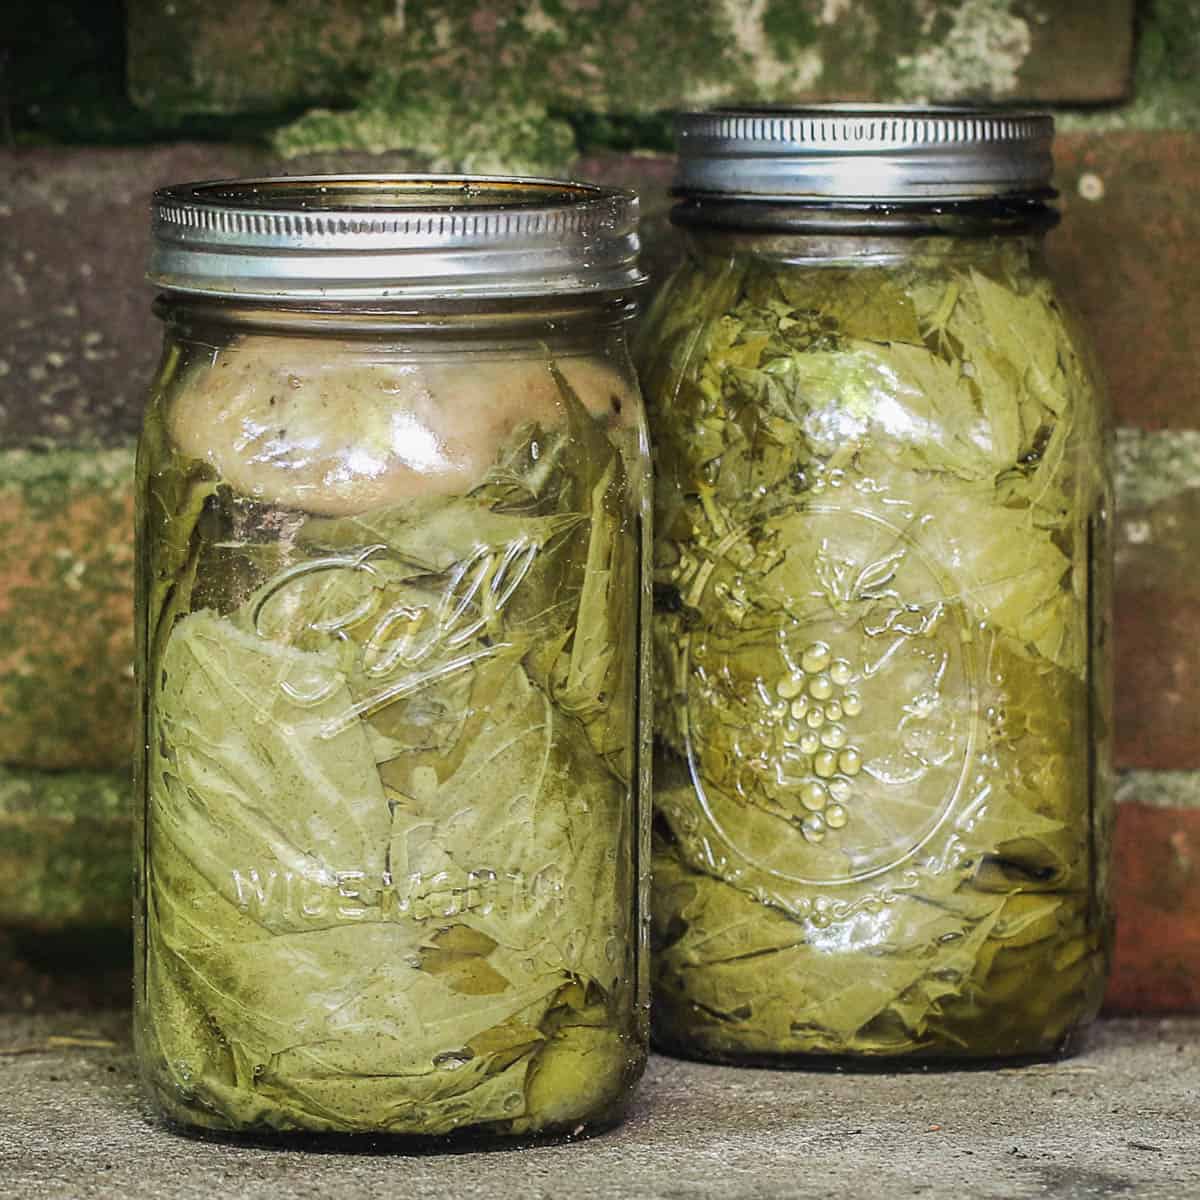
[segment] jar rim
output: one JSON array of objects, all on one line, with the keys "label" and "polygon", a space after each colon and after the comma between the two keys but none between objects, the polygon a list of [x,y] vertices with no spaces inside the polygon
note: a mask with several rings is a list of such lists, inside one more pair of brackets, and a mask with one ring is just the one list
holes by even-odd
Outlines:
[{"label": "jar rim", "polygon": [[1053,117],[1046,113],[973,105],[906,105],[839,103],[802,106],[739,106],[681,113],[675,125],[679,162],[673,193],[689,198],[706,196],[778,202],[829,201],[927,204],[932,201],[972,201],[1012,197],[1043,198],[1051,194]]},{"label": "jar rim", "polygon": [[638,268],[637,195],[631,190],[576,181],[526,177],[381,173],[377,174],[281,176],[201,181],[164,188],[153,194],[149,281],[167,292],[266,301],[372,301],[624,294],[646,280]]}]

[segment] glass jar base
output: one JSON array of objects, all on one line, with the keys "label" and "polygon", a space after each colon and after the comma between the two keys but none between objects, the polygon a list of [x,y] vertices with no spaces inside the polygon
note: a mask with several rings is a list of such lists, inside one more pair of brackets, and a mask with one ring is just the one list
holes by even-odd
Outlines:
[{"label": "glass jar base", "polygon": [[850,1053],[840,1055],[797,1052],[774,1053],[725,1047],[700,1046],[667,1036],[655,1030],[651,1047],[658,1053],[683,1060],[733,1067],[795,1071],[874,1074],[951,1072],[1016,1068],[1065,1060],[1081,1052],[1086,1046],[1087,1027],[1082,1025],[1063,1035],[1058,1041],[1041,1048],[1016,1047],[1012,1052],[994,1052],[983,1054],[951,1053],[940,1049],[895,1055]]},{"label": "glass jar base", "polygon": [[588,1140],[610,1132],[625,1121],[630,1105],[624,1098],[599,1115],[564,1125],[548,1126],[538,1131],[517,1133],[483,1127],[465,1127],[436,1135],[381,1131],[367,1131],[352,1133],[309,1130],[235,1129],[204,1123],[204,1118],[189,1115],[178,1107],[156,1103],[156,1120],[173,1134],[190,1140],[273,1150],[298,1150],[310,1153],[339,1154],[422,1155],[449,1152],[487,1152],[556,1145]]}]

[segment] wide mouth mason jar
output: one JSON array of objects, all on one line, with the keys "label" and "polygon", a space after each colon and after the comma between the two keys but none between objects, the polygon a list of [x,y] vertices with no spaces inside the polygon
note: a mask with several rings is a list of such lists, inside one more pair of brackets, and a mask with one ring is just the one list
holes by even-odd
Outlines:
[{"label": "wide mouth mason jar", "polygon": [[678,1054],[737,1063],[1008,1059],[1066,1052],[1100,1005],[1109,944],[1109,444],[1106,411],[1088,348],[1045,274],[1041,235],[1053,225],[1050,117],[974,110],[834,106],[697,112],[680,118],[676,224],[686,233],[687,259],[656,299],[637,352],[655,452],[653,1030],[657,1044]]},{"label": "wide mouth mason jar", "polygon": [[156,194],[151,268],[167,338],[145,417],[138,472],[139,797],[136,1042],[144,1078],[161,1113],[180,1124],[233,1132],[501,1136],[582,1133],[614,1123],[643,1068],[647,1041],[642,891],[649,849],[639,680],[648,612],[648,454],[641,403],[624,336],[638,286],[635,196],[587,185],[523,179],[373,176],[242,180],[179,186]]}]

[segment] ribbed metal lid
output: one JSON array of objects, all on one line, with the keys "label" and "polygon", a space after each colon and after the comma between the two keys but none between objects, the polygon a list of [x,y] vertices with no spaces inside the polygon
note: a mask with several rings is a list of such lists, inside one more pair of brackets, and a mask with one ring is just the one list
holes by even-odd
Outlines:
[{"label": "ribbed metal lid", "polygon": [[1001,196],[1045,194],[1050,188],[1054,123],[1050,115],[949,107],[896,107],[877,105],[823,105],[803,108],[733,108],[681,114],[675,122],[679,160],[675,190],[677,194],[788,201],[807,199],[878,202],[975,200]]},{"label": "ribbed metal lid", "polygon": [[632,191],[544,179],[457,176],[341,175],[244,179],[183,184],[156,192],[153,202],[153,239],[148,279],[171,292],[260,300],[350,300],[379,301],[554,296],[628,291],[645,281],[637,266],[637,197]]}]

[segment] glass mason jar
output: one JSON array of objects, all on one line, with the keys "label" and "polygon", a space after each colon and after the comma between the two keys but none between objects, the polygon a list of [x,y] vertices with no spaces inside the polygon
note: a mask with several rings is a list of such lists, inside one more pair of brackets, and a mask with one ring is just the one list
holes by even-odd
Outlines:
[{"label": "glass mason jar", "polygon": [[653,1029],[657,1045],[683,1055],[737,1063],[794,1064],[867,1058],[985,1060],[1064,1053],[1099,1008],[1109,949],[1109,442],[1106,411],[1090,355],[1045,274],[1040,235],[1050,227],[1051,118],[963,111],[834,107],[805,110],[740,110],[683,116],[675,223],[686,232],[687,259],[656,299],[637,350],[655,454]]},{"label": "glass mason jar", "polygon": [[138,614],[141,723],[136,1040],[143,1076],[161,1112],[174,1122],[225,1131],[509,1135],[587,1132],[614,1123],[643,1068],[647,1041],[642,889],[649,855],[639,675],[648,620],[648,448],[624,333],[638,285],[635,197],[627,192],[537,180],[331,176],[186,185],[156,195],[152,271],[167,337],[139,448]]}]

